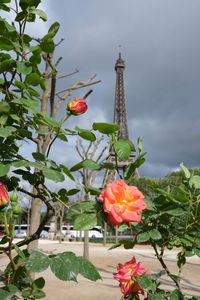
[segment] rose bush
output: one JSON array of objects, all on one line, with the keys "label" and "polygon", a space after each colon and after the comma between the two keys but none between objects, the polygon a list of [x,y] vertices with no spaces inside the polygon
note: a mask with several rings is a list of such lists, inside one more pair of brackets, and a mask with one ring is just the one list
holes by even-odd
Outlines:
[{"label": "rose bush", "polygon": [[[57,68],[61,58],[55,61],[55,51],[60,42],[54,41],[60,26],[58,22],[53,23],[43,37],[32,37],[26,30],[27,24],[37,21],[37,16],[44,21],[48,20],[45,12],[39,9],[40,0],[1,0],[0,9],[9,14],[8,18],[0,18],[0,90],[1,96],[0,109],[0,198],[1,216],[7,233],[0,239],[0,253],[9,258],[9,263],[0,274],[1,287],[0,292],[0,300],[15,299],[31,300],[46,297],[43,288],[46,281],[41,277],[34,280],[30,275],[31,272],[41,272],[50,268],[57,278],[67,281],[71,280],[76,281],[79,274],[93,281],[100,279],[100,275],[90,262],[68,251],[54,255],[47,255],[37,250],[31,250],[26,247],[39,238],[44,227],[55,214],[55,206],[59,204],[65,207],[69,218],[77,230],[87,230],[107,221],[111,227],[121,226],[133,229],[138,234],[131,240],[123,240],[113,247],[123,246],[130,249],[138,243],[149,243],[153,248],[163,271],[149,276],[141,264],[133,260],[118,266],[118,271],[114,276],[118,280],[125,299],[137,299],[144,294],[148,300],[189,300],[184,296],[181,285],[181,273],[188,256],[200,255],[200,176],[194,175],[182,165],[185,176],[182,183],[177,187],[169,186],[167,190],[152,186],[154,198],[151,202],[134,186],[135,172],[145,160],[141,140],[138,138],[138,157],[124,168],[123,179],[108,184],[103,190],[85,184],[84,189],[88,197],[97,196],[98,201],[71,202],[70,197],[78,193],[79,189],[67,186],[67,180],[75,181],[74,172],[84,169],[99,171],[104,170],[118,170],[117,160],[127,161],[135,147],[129,140],[118,140],[118,124],[94,123],[90,129],[77,128],[71,129],[64,126],[69,116],[78,116],[87,111],[86,97],[76,98],[68,103],[66,110],[62,109],[72,92],[84,86],[83,82],[77,82],[63,91],[57,91],[58,72]],[[91,143],[96,140],[96,133],[105,134],[114,153],[116,166],[108,162],[100,163],[87,158],[70,167],[65,164],[69,162],[59,163],[50,157],[52,146],[57,139],[66,144],[70,137],[77,136]],[[19,192],[32,199],[32,212],[39,212],[38,203],[42,201],[45,211],[43,219],[36,220],[37,226],[26,239],[15,243],[14,238],[15,223],[21,211]],[[172,274],[168,267],[164,256],[165,250],[174,248],[180,249],[177,259],[178,274]],[[170,278],[174,288],[172,292],[161,289],[160,282],[163,272]],[[63,187],[57,191],[49,181],[59,184],[63,182]],[[31,154],[19,149],[28,143]],[[86,81],[85,86],[96,83],[92,80]],[[8,193],[12,193],[10,201]],[[200,299],[194,296],[192,300]]]}]

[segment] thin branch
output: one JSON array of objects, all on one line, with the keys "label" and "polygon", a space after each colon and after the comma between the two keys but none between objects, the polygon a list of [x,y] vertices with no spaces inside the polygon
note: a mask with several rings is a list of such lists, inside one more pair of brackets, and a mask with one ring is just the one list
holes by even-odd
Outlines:
[{"label": "thin branch", "polygon": [[50,116],[54,118],[55,116],[55,106],[54,104],[55,100],[56,84],[56,73],[55,69],[52,73],[51,82],[50,98]]},{"label": "thin branch", "polygon": [[55,45],[56,47],[60,45],[64,40],[64,38],[61,38],[59,42],[56,44]]},{"label": "thin branch", "polygon": [[93,91],[94,90],[90,90],[84,95],[83,99],[86,99]]},{"label": "thin branch", "polygon": [[58,77],[58,79],[60,79],[68,77],[73,75],[79,72],[79,69],[74,69],[76,70],[70,73],[68,73],[64,75]]},{"label": "thin branch", "polygon": [[[70,96],[72,92],[80,88],[82,88],[99,83],[100,82],[102,81],[98,80],[100,81],[91,82],[91,79],[87,80],[89,81],[83,82],[76,82],[68,88],[62,91],[56,93],[56,95],[59,99],[59,100],[56,107],[55,108],[55,113],[57,113],[60,109],[64,101]],[[62,94],[61,96],[59,95]]]},{"label": "thin branch", "polygon": [[37,144],[41,141],[37,138],[30,137],[29,139],[35,143]]},{"label": "thin branch", "polygon": [[[99,81],[89,82],[83,82],[79,81],[75,83],[72,87],[62,90],[56,93],[56,95],[58,95],[64,93],[70,92],[78,89],[81,88],[96,84],[101,82],[101,80],[97,80]],[[62,97],[66,98],[65,96]]]},{"label": "thin branch", "polygon": [[84,157],[81,152],[79,148],[79,143],[80,139],[76,140],[76,145],[75,146],[76,150],[81,158],[82,158],[83,161],[84,159]]},{"label": "thin branch", "polygon": [[18,4],[17,0],[15,0],[16,11],[18,14],[19,9],[18,8]]},{"label": "thin branch", "polygon": [[101,159],[103,156],[103,155],[107,149],[109,147],[105,146],[98,157],[96,161],[98,163]]},{"label": "thin branch", "polygon": [[82,153],[85,159],[86,157],[87,159],[87,152],[83,146],[82,139],[79,139],[79,143]]},{"label": "thin branch", "polygon": [[[103,136],[101,136],[101,138],[95,141],[94,144],[93,150],[90,154],[90,157],[93,157],[95,154],[98,148],[98,147],[103,139]],[[89,148],[88,146],[88,150],[89,152]]]},{"label": "thin branch", "polygon": [[64,57],[59,57],[55,64],[55,68],[56,68],[63,58]]},{"label": "thin branch", "polygon": [[38,198],[42,199],[44,198],[39,198],[41,197],[37,194],[36,194],[29,192],[26,190],[22,188],[18,187],[17,190],[30,196],[33,198]]},{"label": "thin branch", "polygon": [[164,269],[169,277],[173,280],[176,286],[179,290],[182,295],[181,291],[181,288],[179,283],[178,281],[169,270],[163,259],[162,253],[164,252],[162,249],[161,254],[159,254],[157,249],[156,244],[152,243],[152,247],[153,247],[156,254],[156,256],[159,261],[161,265]]}]

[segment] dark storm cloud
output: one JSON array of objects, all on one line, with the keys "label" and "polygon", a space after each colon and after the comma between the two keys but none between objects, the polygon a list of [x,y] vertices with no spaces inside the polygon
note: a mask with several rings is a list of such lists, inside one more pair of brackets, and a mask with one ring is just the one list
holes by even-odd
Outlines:
[{"label": "dark storm cloud", "polygon": [[[115,84],[115,75],[114,66],[119,50],[118,45],[122,44],[121,53],[126,62],[126,69],[125,78],[130,138],[136,141],[138,136],[142,136],[144,141],[144,148],[148,152],[146,165],[141,169],[141,175],[162,176],[171,170],[176,169],[183,160],[190,167],[199,166],[200,138],[200,38],[200,1],[196,0],[137,0],[108,0],[67,0],[51,1],[45,1],[50,18],[49,23],[58,20],[61,24],[60,37],[66,38],[59,50],[59,54],[63,55],[62,72],[68,72],[76,67],[80,68],[80,73],[76,78],[83,80],[96,73],[102,81],[99,85],[93,87],[95,92],[88,100],[90,111],[90,118],[83,116],[82,123],[87,127],[99,117],[99,121],[112,121]],[[76,119],[71,123],[73,127],[80,120]],[[79,91],[77,95],[83,95],[84,91]],[[69,81],[61,83],[67,85]]]}]

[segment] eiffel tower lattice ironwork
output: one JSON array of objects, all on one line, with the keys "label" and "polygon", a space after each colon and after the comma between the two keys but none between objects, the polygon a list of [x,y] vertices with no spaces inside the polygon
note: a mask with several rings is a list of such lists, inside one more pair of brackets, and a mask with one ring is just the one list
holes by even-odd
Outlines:
[{"label": "eiffel tower lattice ironwork", "polygon": [[[124,79],[125,63],[121,56],[120,52],[117,60],[115,65],[116,77],[115,99],[114,112],[114,120],[113,118],[114,123],[119,125],[120,127],[118,135],[118,139],[129,139],[128,128],[127,114],[126,103],[125,90],[124,83]],[[117,174],[115,170],[108,170],[104,178],[104,182],[103,185],[104,185],[115,180],[117,176]],[[124,161],[117,161],[118,169],[121,170],[128,164],[134,161],[135,154],[132,152],[128,160]],[[116,160],[114,152],[110,148],[109,155],[107,161],[108,162],[115,164],[115,160]]]}]

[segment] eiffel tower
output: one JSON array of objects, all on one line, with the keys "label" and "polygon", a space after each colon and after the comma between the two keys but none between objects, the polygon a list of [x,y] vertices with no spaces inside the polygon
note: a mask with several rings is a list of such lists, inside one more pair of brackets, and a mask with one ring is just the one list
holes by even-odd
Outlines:
[{"label": "eiffel tower", "polygon": [[[114,114],[113,122],[119,125],[120,127],[118,135],[118,139],[129,139],[127,118],[126,99],[125,94],[124,79],[125,63],[121,56],[121,53],[120,53],[115,65],[116,77],[115,97]],[[117,174],[116,170],[108,170],[104,178],[104,182],[103,187],[106,184],[116,180]],[[135,156],[136,155],[132,152],[128,160],[124,161],[117,161],[119,172],[123,172],[124,167],[130,163],[134,161]],[[116,161],[115,155],[111,148],[110,147],[109,154],[107,160],[107,162],[115,164],[115,159]]]}]

